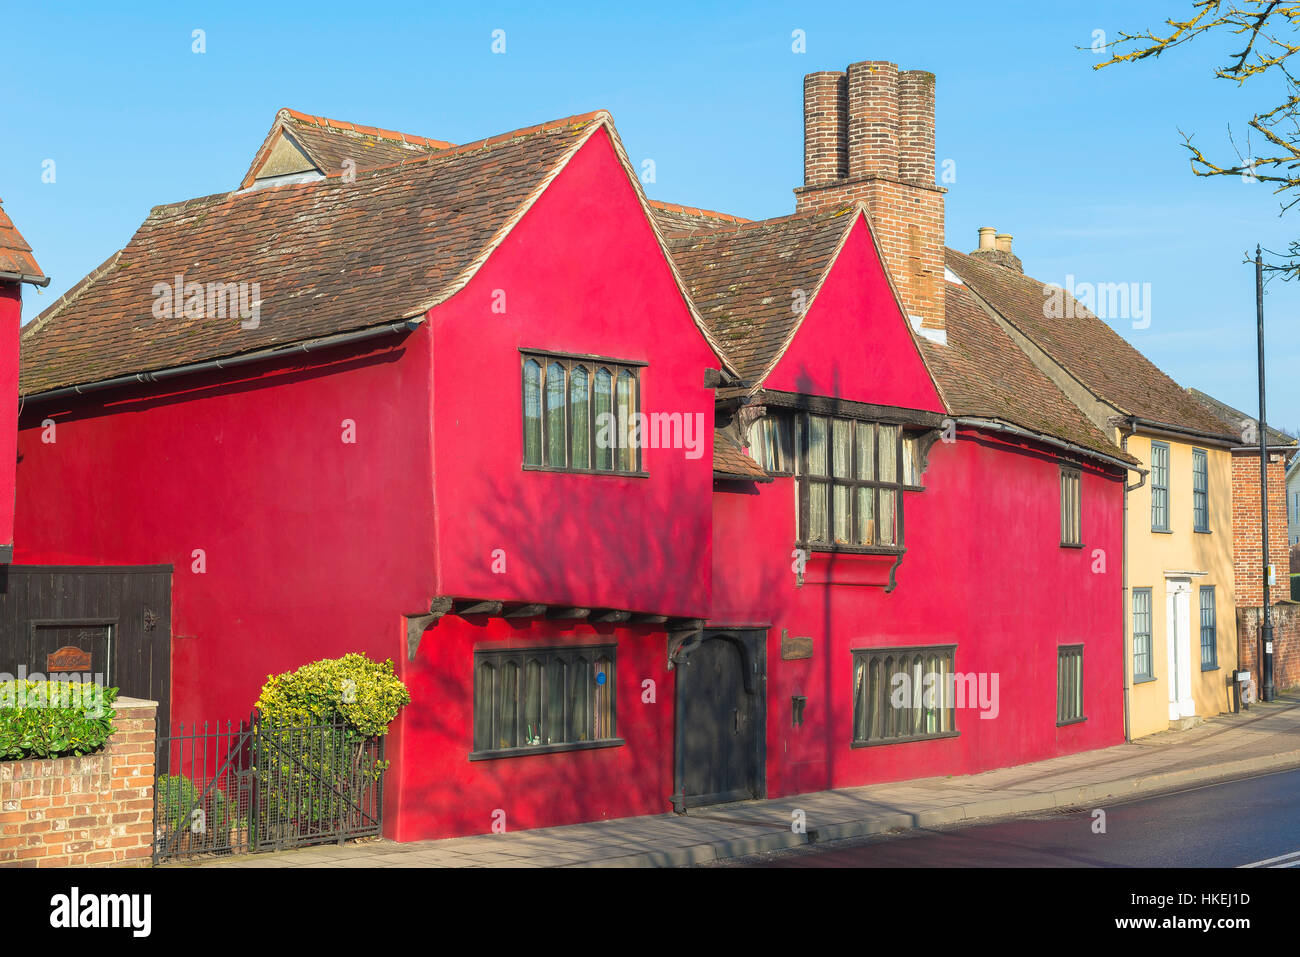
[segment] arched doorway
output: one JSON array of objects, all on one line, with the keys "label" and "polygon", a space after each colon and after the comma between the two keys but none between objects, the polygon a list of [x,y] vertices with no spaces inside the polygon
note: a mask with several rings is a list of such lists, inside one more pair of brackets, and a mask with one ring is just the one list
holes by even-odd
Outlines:
[{"label": "arched doorway", "polygon": [[765,636],[762,630],[729,631],[705,629],[698,644],[691,643],[683,650],[676,670],[676,793],[673,798],[674,808],[679,812],[691,807],[757,798],[765,796]]}]

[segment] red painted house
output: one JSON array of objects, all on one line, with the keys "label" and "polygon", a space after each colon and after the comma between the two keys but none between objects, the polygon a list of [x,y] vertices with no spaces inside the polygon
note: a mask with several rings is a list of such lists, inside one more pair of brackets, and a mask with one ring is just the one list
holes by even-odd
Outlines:
[{"label": "red painted house", "polygon": [[[922,775],[962,773],[1116,743],[1122,738],[1121,506],[1127,459],[1072,406],[942,268],[942,192],[933,186],[933,78],[882,70],[916,124],[888,114],[876,125],[898,145],[884,169],[863,168],[846,130],[876,118],[863,84],[884,81],[859,68],[809,77],[809,174],[796,215],[759,223],[646,201],[607,113],[589,114],[460,146],[282,111],[237,191],[156,208],[126,246],[24,331],[17,556],[29,563],[171,566],[170,715],[184,722],[245,715],[266,675],[353,650],[396,661],[413,698],[390,734],[385,832],[401,840],[551,825]],[[56,422],[58,442],[41,442],[45,422]]]},{"label": "red painted house", "polygon": [[5,465],[0,470],[0,565],[12,561],[14,540],[15,471],[9,464],[15,460],[16,449],[19,354],[18,346],[21,317],[22,284],[26,283],[41,287],[47,286],[50,282],[35,261],[31,248],[0,205],[0,461]]}]

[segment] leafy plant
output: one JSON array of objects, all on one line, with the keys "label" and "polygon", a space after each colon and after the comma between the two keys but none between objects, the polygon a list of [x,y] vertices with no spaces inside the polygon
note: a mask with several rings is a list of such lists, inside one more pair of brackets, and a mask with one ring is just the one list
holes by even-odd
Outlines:
[{"label": "leafy plant", "polygon": [[90,683],[12,680],[0,683],[0,760],[20,760],[26,758],[51,758],[66,755],[83,755],[100,749],[116,730],[112,723],[116,713],[111,706],[119,691]]},{"label": "leafy plant", "polygon": [[376,739],[385,734],[401,707],[411,702],[408,690],[394,673],[392,661],[378,662],[353,652],[340,658],[315,661],[292,672],[268,677],[257,702],[260,724],[255,746],[255,763],[262,783],[257,818],[259,833],[263,838],[292,839],[352,818],[359,803],[369,797],[389,762],[379,760]]},{"label": "leafy plant", "polygon": [[301,726],[341,721],[365,737],[384,735],[401,707],[410,703],[409,691],[394,673],[392,661],[376,662],[359,653],[351,653],[337,659],[323,659],[304,666],[294,671],[268,677],[257,702],[262,721],[281,726]]}]

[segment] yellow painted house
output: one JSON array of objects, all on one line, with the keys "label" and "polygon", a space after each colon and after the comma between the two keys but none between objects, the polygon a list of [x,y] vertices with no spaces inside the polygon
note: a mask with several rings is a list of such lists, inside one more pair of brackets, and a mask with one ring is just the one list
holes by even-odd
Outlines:
[{"label": "yellow painted house", "polygon": [[1232,676],[1237,664],[1233,550],[1231,449],[1241,443],[1231,426],[1198,402],[1092,312],[1060,288],[1026,277],[1006,238],[1001,248],[978,249],[969,255],[948,250],[948,277],[967,286],[999,325],[1098,427],[1143,464],[1131,472],[1125,495],[1122,591],[1114,599],[1125,624],[1125,717],[1129,738],[1186,726],[1232,709]]}]

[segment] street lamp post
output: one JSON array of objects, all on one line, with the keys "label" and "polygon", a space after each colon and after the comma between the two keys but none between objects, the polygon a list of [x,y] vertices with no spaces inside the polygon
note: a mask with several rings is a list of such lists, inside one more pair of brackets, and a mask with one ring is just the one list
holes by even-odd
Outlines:
[{"label": "street lamp post", "polygon": [[1263,619],[1261,634],[1263,644],[1262,667],[1262,697],[1264,701],[1274,701],[1273,660],[1273,628],[1271,616],[1269,574],[1269,529],[1268,524],[1267,445],[1263,292],[1262,256],[1260,246],[1257,244],[1256,267],[1257,328],[1259,407],[1258,437],[1260,449],[1262,558],[1263,606]]}]

